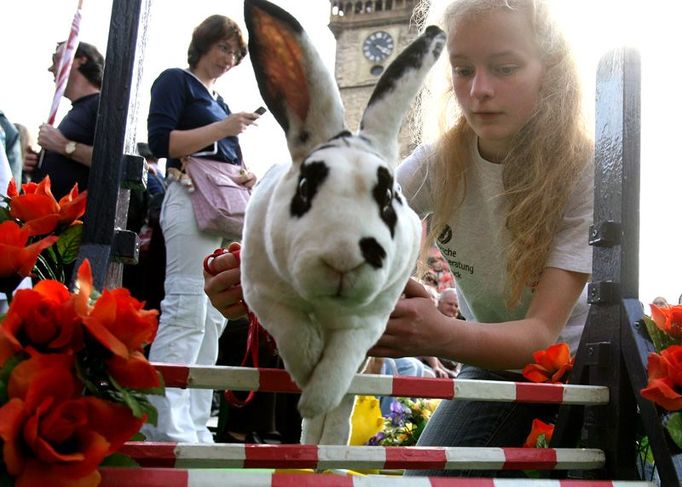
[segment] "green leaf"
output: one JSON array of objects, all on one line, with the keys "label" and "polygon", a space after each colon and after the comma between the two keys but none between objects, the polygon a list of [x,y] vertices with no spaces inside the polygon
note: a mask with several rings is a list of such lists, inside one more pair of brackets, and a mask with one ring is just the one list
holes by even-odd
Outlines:
[{"label": "green leaf", "polygon": [[69,227],[63,232],[60,234],[59,239],[56,244],[57,251],[61,256],[63,264],[70,264],[77,258],[82,238],[83,226],[82,224],[76,224]]},{"label": "green leaf", "polygon": [[13,487],[14,484],[12,479],[7,472],[4,471],[4,469],[0,469],[0,487]]},{"label": "green leaf", "polygon": [[119,453],[113,453],[113,454],[103,459],[99,466],[112,467],[120,467],[139,468],[140,466],[137,462],[130,457],[130,456]]},{"label": "green leaf", "polygon": [[540,434],[539,434],[536,440],[536,448],[549,448],[549,444],[546,439],[546,435],[544,433]]},{"label": "green leaf", "polygon": [[3,366],[0,370],[0,405],[5,404],[9,399],[7,389],[9,378],[14,368],[21,362],[26,359],[26,355],[22,352],[18,352],[6,360]]},{"label": "green leaf", "polygon": [[671,345],[678,344],[679,341],[658,328],[654,321],[650,317],[645,315],[642,319],[646,327],[647,331],[656,351],[659,352]]},{"label": "green leaf", "polygon": [[12,220],[13,220],[9,213],[9,207],[4,206],[0,206],[0,223],[5,221]]},{"label": "green leaf", "polygon": [[142,442],[146,440],[146,436],[142,433],[137,431],[129,441],[140,442]]},{"label": "green leaf", "polygon": [[666,425],[667,430],[675,444],[680,448],[682,448],[682,412],[675,412],[670,415]]}]

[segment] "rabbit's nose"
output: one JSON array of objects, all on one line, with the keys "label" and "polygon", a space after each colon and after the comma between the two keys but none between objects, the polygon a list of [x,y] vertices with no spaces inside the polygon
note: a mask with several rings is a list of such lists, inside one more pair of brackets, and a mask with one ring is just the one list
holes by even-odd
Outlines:
[{"label": "rabbit's nose", "polygon": [[359,244],[361,252],[366,262],[377,270],[383,266],[383,262],[386,256],[386,252],[382,246],[373,238],[369,237],[360,239]]}]

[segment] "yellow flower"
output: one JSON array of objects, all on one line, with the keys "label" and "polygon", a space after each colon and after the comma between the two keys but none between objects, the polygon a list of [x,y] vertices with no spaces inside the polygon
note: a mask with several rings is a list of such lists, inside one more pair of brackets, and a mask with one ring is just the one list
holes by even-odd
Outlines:
[{"label": "yellow flower", "polygon": [[351,420],[351,432],[350,445],[364,445],[373,436],[384,429],[384,422],[379,405],[379,400],[374,396],[357,396]]}]

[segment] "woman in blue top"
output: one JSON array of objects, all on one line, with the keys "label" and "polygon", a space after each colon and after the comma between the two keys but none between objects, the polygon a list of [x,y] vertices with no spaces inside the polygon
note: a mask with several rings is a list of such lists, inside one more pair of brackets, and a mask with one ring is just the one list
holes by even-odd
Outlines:
[{"label": "woman in blue top", "polygon": [[[150,349],[150,361],[184,364],[214,365],[217,358],[219,338],[225,326],[225,319],[208,304],[203,290],[202,259],[222,244],[222,238],[200,232],[197,226],[187,185],[182,184],[187,178],[182,172],[181,158],[191,155],[237,165],[241,165],[241,153],[237,136],[259,117],[253,113],[232,113],[220,95],[213,90],[216,80],[238,64],[246,54],[246,45],[238,25],[228,17],[213,15],[204,20],[194,31],[188,51],[188,69],[167,69],[157,78],[152,86],[148,126],[148,142],[155,156],[167,158],[168,175],[171,180],[164,199],[160,219],[166,246],[165,296],[161,304],[161,314],[158,333]],[[213,439],[206,425],[209,418],[212,398],[212,390],[185,390],[168,388],[165,397],[151,397],[159,413],[157,427],[144,430],[149,439],[163,441],[212,443]],[[247,174],[245,186],[250,187],[255,183],[255,176]],[[232,240],[240,238],[236,235],[228,237]]]}]

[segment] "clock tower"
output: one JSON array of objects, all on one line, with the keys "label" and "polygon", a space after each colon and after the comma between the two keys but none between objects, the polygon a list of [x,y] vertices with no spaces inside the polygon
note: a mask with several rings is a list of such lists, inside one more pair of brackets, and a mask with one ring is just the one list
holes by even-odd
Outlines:
[{"label": "clock tower", "polygon": [[[349,129],[354,130],[359,126],[360,119],[376,83],[388,65],[417,35],[417,26],[410,23],[416,0],[373,0],[353,1],[331,0],[330,29],[336,38],[336,56],[335,75],[346,112],[346,119]],[[414,145],[409,127],[409,114],[401,129],[400,144],[400,153],[402,157],[408,155]]]}]

